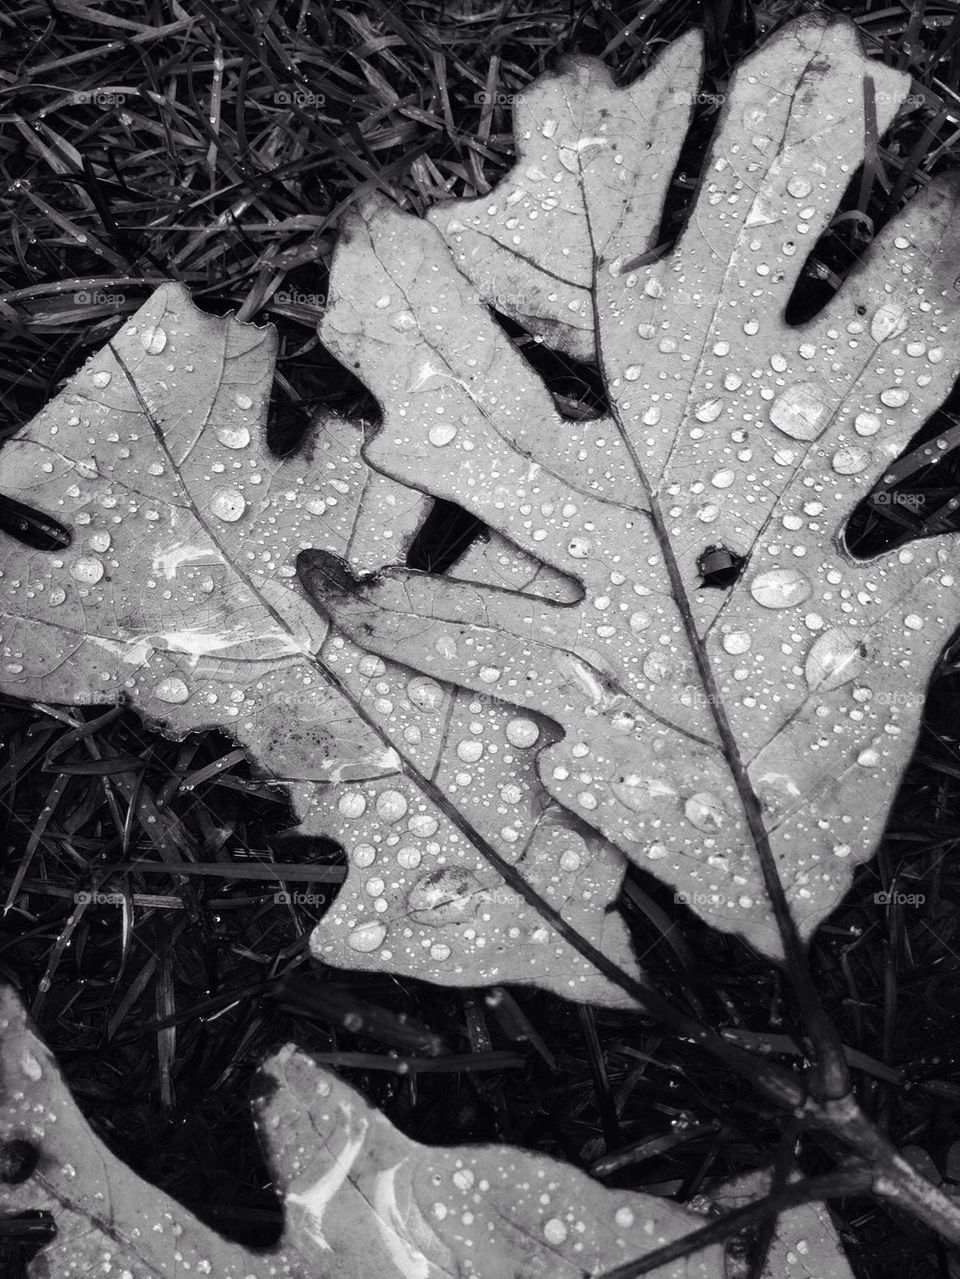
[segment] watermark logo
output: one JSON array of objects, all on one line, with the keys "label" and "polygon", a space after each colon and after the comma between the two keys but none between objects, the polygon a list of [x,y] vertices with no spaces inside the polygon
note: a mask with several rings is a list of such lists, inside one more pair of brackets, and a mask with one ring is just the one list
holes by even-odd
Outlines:
[{"label": "watermark logo", "polygon": [[74,892],[73,899],[76,905],[104,905],[119,906],[124,903],[124,894],[116,892],[102,892],[93,890]]},{"label": "watermark logo", "polygon": [[885,490],[872,495],[871,503],[878,506],[901,506],[916,510],[925,505],[927,499],[923,494],[904,492],[897,490]]},{"label": "watermark logo", "polygon": [[324,94],[308,90],[296,89],[280,90],[273,94],[273,101],[275,105],[280,106],[294,107],[302,109],[313,107],[324,107],[326,99]]},{"label": "watermark logo", "polygon": [[915,906],[924,905],[926,898],[923,893],[905,893],[895,890],[874,892],[873,899],[875,904],[883,906],[893,905],[898,906]]},{"label": "watermark logo", "polygon": [[481,91],[474,94],[473,100],[476,105],[511,106],[515,105],[520,97],[520,93],[514,93],[497,91],[495,92]]},{"label": "watermark logo", "polygon": [[327,300],[325,295],[293,289],[294,290],[279,290],[274,296],[275,301],[279,304],[295,305],[320,309],[325,307]]},{"label": "watermark logo", "polygon": [[111,90],[77,90],[70,95],[70,101],[76,105],[91,105],[103,109],[107,109],[123,105],[127,99],[127,94]]},{"label": "watermark logo", "polygon": [[319,893],[312,891],[298,891],[294,892],[284,891],[278,891],[273,896],[274,905],[285,905],[308,906],[312,907],[325,905],[329,899],[327,893]]},{"label": "watermark logo", "polygon": [[126,304],[126,295],[122,293],[110,293],[100,290],[79,290],[72,295],[73,304],[79,306],[108,306],[119,307]]}]

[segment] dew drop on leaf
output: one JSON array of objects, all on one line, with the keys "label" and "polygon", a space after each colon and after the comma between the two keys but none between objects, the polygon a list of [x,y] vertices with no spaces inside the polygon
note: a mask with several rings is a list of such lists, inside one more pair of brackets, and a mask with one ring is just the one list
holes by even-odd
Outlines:
[{"label": "dew drop on leaf", "polygon": [[723,648],[728,654],[735,655],[739,655],[748,651],[751,646],[751,637],[749,633],[744,631],[738,631],[724,635],[722,642]]},{"label": "dew drop on leaf", "polygon": [[715,796],[707,792],[698,792],[689,798],[684,805],[684,812],[688,821],[698,829],[705,832],[717,830],[722,826],[726,815],[721,801]]},{"label": "dew drop on leaf", "polygon": [[249,429],[245,426],[234,426],[222,425],[215,429],[216,437],[221,444],[230,449],[242,449],[250,443],[251,437]]},{"label": "dew drop on leaf", "polygon": [[831,460],[832,469],[837,473],[843,475],[851,475],[860,473],[869,466],[871,455],[868,450],[857,446],[850,446],[837,451]]},{"label": "dew drop on leaf", "polygon": [[889,302],[880,306],[872,317],[870,329],[871,336],[876,343],[881,343],[891,337],[899,335],[908,327],[908,313],[905,305]]},{"label": "dew drop on leaf", "polygon": [[167,677],[160,681],[154,689],[155,696],[161,701],[171,704],[183,704],[190,698],[190,689],[184,680],[179,677]]},{"label": "dew drop on leaf", "polygon": [[857,635],[847,628],[838,627],[828,629],[818,636],[811,648],[805,663],[805,679],[810,690],[816,692],[830,691],[857,677],[863,669],[863,659],[861,653],[861,641]]},{"label": "dew drop on leaf", "polygon": [[237,489],[220,489],[213,494],[210,504],[211,510],[217,517],[226,522],[235,522],[241,518],[246,507],[246,502],[242,494]]},{"label": "dew drop on leaf", "polygon": [[798,383],[786,389],[772,404],[770,410],[770,421],[785,434],[797,440],[811,441],[816,439],[822,430],[829,412],[829,406],[824,401],[822,388],[817,383]]},{"label": "dew drop on leaf", "polygon": [[161,325],[152,325],[145,328],[140,335],[140,342],[146,353],[150,355],[160,355],[167,345],[167,333]]},{"label": "dew drop on leaf", "polygon": [[791,607],[807,599],[811,593],[812,587],[806,576],[797,570],[787,568],[770,570],[760,574],[751,582],[750,591],[754,599],[765,608],[776,609]]},{"label": "dew drop on leaf", "polygon": [[104,567],[101,561],[92,557],[80,557],[71,566],[70,572],[76,580],[86,585],[93,585],[100,581],[104,575]]},{"label": "dew drop on leaf", "polygon": [[531,747],[538,740],[540,731],[538,726],[533,720],[523,717],[516,717],[507,722],[505,732],[508,742],[513,746],[521,749]]},{"label": "dew drop on leaf", "polygon": [[110,372],[105,370],[101,370],[95,372],[92,376],[92,381],[94,386],[99,389],[104,389],[109,385],[112,380],[112,376]]},{"label": "dew drop on leaf", "polygon": [[367,953],[377,949],[385,938],[387,929],[385,925],[376,921],[370,921],[359,926],[350,932],[347,939],[349,946],[357,952]]},{"label": "dew drop on leaf", "polygon": [[428,430],[428,438],[430,443],[437,447],[442,447],[450,443],[457,436],[457,427],[448,423],[444,423],[435,425]]}]

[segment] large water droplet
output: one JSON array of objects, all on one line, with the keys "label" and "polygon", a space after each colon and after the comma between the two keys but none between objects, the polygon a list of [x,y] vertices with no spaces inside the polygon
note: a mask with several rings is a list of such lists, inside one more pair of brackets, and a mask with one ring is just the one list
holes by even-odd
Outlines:
[{"label": "large water droplet", "polygon": [[764,607],[774,609],[784,608],[793,606],[808,598],[811,593],[812,587],[808,579],[796,569],[786,568],[772,570],[759,574],[750,585],[750,592],[754,599]]},{"label": "large water droplet", "polygon": [[359,926],[350,933],[347,940],[350,947],[356,951],[366,953],[377,949],[383,941],[387,930],[384,924],[374,921],[370,921]]},{"label": "large water droplet", "polygon": [[908,326],[908,312],[905,306],[896,302],[887,302],[880,306],[874,314],[871,321],[870,332],[874,341],[881,343],[889,338],[901,334]]},{"label": "large water droplet", "polygon": [[244,512],[246,505],[243,495],[236,489],[229,488],[217,490],[213,495],[210,504],[211,511],[224,522],[234,522],[240,519]]},{"label": "large water droplet", "polygon": [[93,385],[99,389],[107,388],[112,380],[112,374],[108,371],[102,370],[93,373],[92,378]]},{"label": "large water droplet", "polygon": [[415,883],[409,891],[406,901],[410,917],[417,922],[433,926],[438,926],[459,921],[472,915],[478,902],[477,894],[482,890],[479,881],[470,873],[460,869],[445,868],[429,872]]},{"label": "large water droplet", "polygon": [[92,585],[100,581],[104,575],[104,566],[100,560],[90,557],[81,557],[72,564],[70,570],[72,576],[78,581],[86,585]]},{"label": "large water droplet", "polygon": [[863,668],[863,660],[860,650],[861,640],[854,632],[846,628],[838,627],[826,630],[815,639],[806,660],[805,676],[808,687],[814,692],[826,692],[837,688],[859,675]]},{"label": "large water droplet", "polygon": [[419,676],[411,679],[407,685],[407,695],[412,704],[420,709],[429,713],[434,713],[440,710],[444,701],[444,692],[440,684],[427,677]]},{"label": "large water droplet", "polygon": [[728,654],[735,655],[739,655],[748,651],[751,646],[751,636],[745,631],[727,633],[723,638],[722,643],[724,649]]},{"label": "large water droplet", "polygon": [[644,812],[659,800],[674,797],[676,793],[675,789],[662,779],[645,777],[638,774],[628,774],[618,781],[611,784],[611,790],[617,801],[632,812]]},{"label": "large water droplet", "polygon": [[716,420],[721,414],[723,410],[723,399],[720,397],[715,397],[701,402],[694,411],[694,415],[697,420],[703,423],[710,423]]},{"label": "large water droplet", "polygon": [[538,726],[533,720],[523,717],[512,718],[507,724],[505,731],[508,742],[516,748],[527,748],[535,744],[539,737],[540,730]]},{"label": "large water droplet", "polygon": [[726,812],[720,799],[716,796],[708,792],[699,792],[690,797],[683,806],[686,818],[698,829],[705,832],[713,832],[722,826],[726,816]]},{"label": "large water droplet", "polygon": [[824,427],[831,408],[824,400],[825,392],[817,383],[796,383],[784,391],[772,404],[770,410],[770,420],[783,433],[795,439],[809,441],[817,439]]},{"label": "large water droplet", "polygon": [[245,447],[250,443],[251,435],[249,429],[245,426],[230,426],[222,425],[215,429],[216,437],[221,444],[230,449],[240,449]]},{"label": "large water droplet", "polygon": [[850,446],[838,450],[834,455],[831,461],[832,469],[837,473],[843,475],[853,475],[862,472],[869,466],[872,454],[869,450],[859,446]]},{"label": "large water droplet", "polygon": [[140,342],[147,354],[154,355],[161,354],[167,345],[167,333],[161,325],[153,325],[144,329],[140,335]]},{"label": "large water droplet", "polygon": [[442,447],[450,443],[457,436],[457,427],[448,423],[441,423],[430,428],[428,432],[428,438],[431,444],[437,447]]},{"label": "large water droplet", "polygon": [[160,681],[155,688],[154,693],[159,700],[169,704],[183,704],[190,698],[190,688],[181,677],[170,676]]}]

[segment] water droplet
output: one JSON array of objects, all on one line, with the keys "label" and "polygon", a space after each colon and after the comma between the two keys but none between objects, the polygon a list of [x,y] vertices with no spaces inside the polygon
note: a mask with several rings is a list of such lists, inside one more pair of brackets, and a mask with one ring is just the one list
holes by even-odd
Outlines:
[{"label": "water droplet", "polygon": [[100,581],[104,574],[104,566],[100,560],[90,557],[81,557],[72,564],[70,570],[72,576],[78,581],[87,585],[92,585]]},{"label": "water droplet", "polygon": [[516,748],[527,748],[535,744],[539,737],[540,731],[538,726],[534,721],[527,718],[517,717],[508,721],[505,731],[508,742]]},{"label": "water droplet", "polygon": [[96,530],[90,534],[87,540],[90,549],[99,553],[104,553],[110,548],[111,542],[111,534],[105,530]]},{"label": "water droplet", "polygon": [[21,1054],[20,1063],[23,1072],[27,1077],[33,1081],[37,1081],[41,1079],[43,1071],[40,1063],[35,1056],[28,1048],[24,1048]]},{"label": "water droplet", "polygon": [[776,609],[794,606],[809,597],[812,588],[808,579],[797,570],[788,568],[771,570],[758,575],[752,582],[750,588],[751,594],[758,603],[767,608]]},{"label": "water droplet", "polygon": [[395,822],[406,814],[408,807],[407,799],[398,790],[385,790],[378,795],[376,801],[376,810],[381,819],[388,822]]},{"label": "water droplet", "polygon": [[735,472],[731,469],[725,469],[715,473],[711,479],[711,483],[715,488],[723,490],[732,486],[735,480]]},{"label": "water droplet", "polygon": [[47,603],[51,606],[57,606],[63,603],[66,598],[66,592],[61,586],[55,586],[50,589],[46,597]]},{"label": "water droplet", "polygon": [[918,614],[909,614],[904,619],[904,624],[907,629],[915,631],[920,631],[923,627],[923,620]]},{"label": "water droplet", "polygon": [[861,751],[857,757],[857,763],[864,767],[877,767],[880,762],[880,756],[878,751],[872,748],[868,748]]},{"label": "water droplet", "polygon": [[159,700],[169,704],[183,704],[190,698],[190,688],[183,679],[172,675],[160,681],[155,688],[154,693]]},{"label": "water droplet", "polygon": [[250,443],[251,437],[249,429],[245,426],[232,426],[220,425],[215,430],[216,438],[224,446],[231,449],[240,449],[245,447]]},{"label": "water droplet", "polygon": [[858,446],[850,446],[839,450],[834,455],[831,461],[831,466],[836,473],[844,475],[851,475],[860,473],[868,467],[872,456],[869,450]]},{"label": "water droplet", "polygon": [[112,374],[108,371],[102,370],[93,373],[92,378],[93,385],[99,389],[107,388],[112,380]]},{"label": "water droplet", "polygon": [[471,763],[477,762],[481,757],[483,753],[483,746],[480,741],[473,739],[465,739],[458,743],[456,750],[457,756],[462,762]]},{"label": "water droplet", "polygon": [[770,406],[770,419],[776,427],[791,438],[808,441],[814,440],[820,435],[830,411],[829,405],[825,402],[823,389],[816,383],[798,383],[786,389]]},{"label": "water droplet", "polygon": [[140,343],[148,355],[160,355],[167,345],[167,334],[163,327],[155,324],[144,329],[140,335]]},{"label": "water droplet", "polygon": [[218,490],[213,494],[210,504],[210,508],[214,515],[226,522],[235,522],[241,518],[246,506],[246,502],[242,494],[237,489],[228,488]]},{"label": "water droplet", "polygon": [[241,393],[236,395],[235,400],[236,405],[242,410],[246,411],[252,408],[253,404],[253,400],[250,396]]},{"label": "water droplet", "polygon": [[356,951],[366,953],[377,949],[383,941],[387,930],[384,924],[375,921],[371,921],[361,925],[353,930],[348,937],[348,944]]},{"label": "water droplet", "polygon": [[860,650],[861,640],[854,632],[846,628],[838,627],[828,629],[818,636],[811,648],[805,663],[805,676],[808,687],[815,692],[826,692],[838,688],[861,673],[864,664]]},{"label": "water droplet", "polygon": [[450,923],[455,923],[473,915],[481,888],[480,882],[470,873],[461,869],[443,868],[424,875],[413,885],[407,895],[406,903],[409,914],[414,921],[434,927]]},{"label": "water droplet", "polygon": [[637,611],[632,614],[629,619],[629,625],[631,630],[635,633],[640,633],[651,625],[652,620],[649,614],[642,611]]},{"label": "water droplet", "polygon": [[855,419],[854,424],[855,429],[860,436],[871,436],[877,433],[880,429],[882,424],[879,418],[871,414],[862,411]]},{"label": "water droplet", "polygon": [[741,631],[730,633],[724,636],[722,642],[723,648],[728,654],[735,655],[739,655],[748,651],[751,646],[751,637],[748,632]]},{"label": "water droplet", "polygon": [[611,791],[616,799],[630,811],[640,813],[646,811],[659,800],[676,797],[676,790],[663,779],[644,777],[638,774],[628,774],[618,781],[611,783]]},{"label": "water droplet", "polygon": [[687,820],[698,829],[705,832],[711,832],[720,828],[725,820],[726,812],[719,798],[709,792],[698,792],[689,798],[684,805],[684,810]]},{"label": "water droplet", "polygon": [[907,388],[894,386],[886,389],[881,392],[879,398],[883,404],[889,407],[901,407],[905,405],[911,396]]},{"label": "water droplet", "polygon": [[788,181],[787,186],[787,190],[790,195],[798,199],[802,199],[809,195],[812,189],[812,185],[808,179],[800,175],[794,175]]},{"label": "water droplet", "polygon": [[367,807],[367,801],[363,794],[358,791],[348,791],[338,800],[338,810],[343,816],[353,819],[358,818],[363,815]]},{"label": "water droplet", "polygon": [[552,1245],[560,1245],[567,1239],[567,1228],[563,1222],[557,1218],[552,1218],[545,1222],[543,1230],[545,1240]]},{"label": "water droplet", "polygon": [[448,423],[436,424],[428,430],[428,438],[430,443],[437,447],[442,447],[450,443],[457,436],[457,427]]},{"label": "water droplet", "polygon": [[440,684],[427,677],[420,676],[412,678],[407,685],[407,695],[412,704],[421,710],[431,713],[435,713],[441,709],[444,701],[445,694]]},{"label": "water droplet", "polygon": [[906,306],[900,303],[888,302],[880,306],[872,317],[870,329],[871,336],[878,344],[892,337],[901,334],[908,327],[908,312]]},{"label": "water droplet", "polygon": [[633,1211],[627,1206],[622,1206],[616,1210],[614,1219],[617,1226],[624,1229],[632,1227],[635,1221],[635,1216]]},{"label": "water droplet", "polygon": [[724,405],[722,397],[714,397],[701,402],[694,411],[694,415],[697,420],[703,423],[709,423],[714,421],[721,415]]}]

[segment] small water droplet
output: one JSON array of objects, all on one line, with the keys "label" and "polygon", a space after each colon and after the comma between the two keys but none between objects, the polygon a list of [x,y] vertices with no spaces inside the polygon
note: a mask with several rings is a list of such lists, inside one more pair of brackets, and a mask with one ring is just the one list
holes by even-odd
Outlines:
[{"label": "small water droplet", "polygon": [[788,193],[795,198],[800,199],[804,198],[809,195],[812,189],[812,185],[808,179],[800,175],[794,175],[788,180],[787,187]]},{"label": "small water droplet", "polygon": [[909,391],[903,387],[894,386],[886,389],[881,392],[879,397],[882,403],[889,407],[901,407],[905,405],[910,397]]},{"label": "small water droplet", "polygon": [[109,371],[103,370],[93,372],[92,379],[93,385],[99,389],[105,389],[112,382],[112,375]]},{"label": "small water droplet", "polygon": [[860,412],[854,420],[854,427],[858,434],[862,436],[871,436],[877,433],[880,429],[882,424],[879,418],[874,415],[864,412]]},{"label": "small water droplet", "polygon": [[558,1218],[552,1218],[545,1222],[543,1230],[545,1240],[550,1244],[556,1246],[562,1244],[567,1238],[567,1228],[563,1222]]}]

